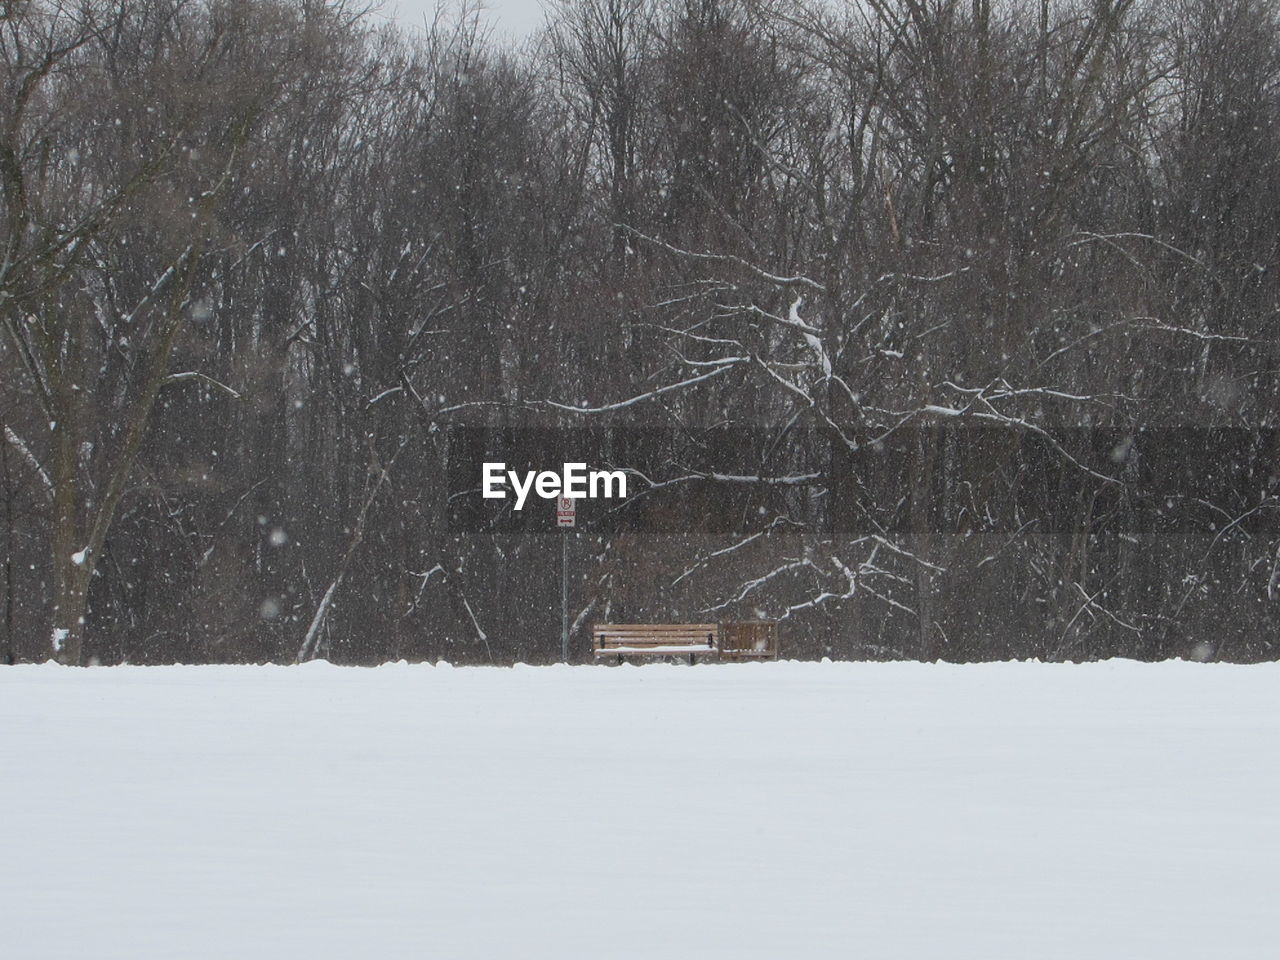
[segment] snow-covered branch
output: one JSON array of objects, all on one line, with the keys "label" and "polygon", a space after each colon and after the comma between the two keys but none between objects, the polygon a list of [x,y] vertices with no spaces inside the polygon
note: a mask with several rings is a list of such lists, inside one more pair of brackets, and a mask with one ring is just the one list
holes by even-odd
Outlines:
[{"label": "snow-covered branch", "polygon": [[228,394],[234,399],[241,399],[242,395],[231,387],[203,373],[192,371],[187,371],[168,375],[163,382],[167,385],[189,381],[200,381],[208,384]]},{"label": "snow-covered branch", "polygon": [[52,501],[54,494],[54,487],[51,479],[30,448],[9,426],[5,424],[4,431],[5,438],[32,470],[39,480],[47,498]]},{"label": "snow-covered branch", "polygon": [[736,255],[689,251],[675,246],[657,238],[645,234],[625,224],[617,224],[616,226],[633,236],[676,255],[694,260],[739,266],[757,278],[782,287],[803,287],[818,293],[826,293],[825,286],[803,275],[794,275],[788,276],[771,273]]},{"label": "snow-covered branch", "polygon": [[623,409],[644,401],[703,382],[733,369],[735,363],[730,363],[703,374],[638,395],[622,401],[594,406],[577,406],[549,400],[542,401],[545,405],[558,409],[578,414],[598,414]]}]

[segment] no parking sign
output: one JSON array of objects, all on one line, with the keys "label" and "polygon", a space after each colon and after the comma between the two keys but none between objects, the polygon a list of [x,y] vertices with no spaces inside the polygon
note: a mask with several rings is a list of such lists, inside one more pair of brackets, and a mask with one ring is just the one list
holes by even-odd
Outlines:
[{"label": "no parking sign", "polygon": [[557,523],[558,527],[574,527],[576,523],[576,502],[574,498],[561,496],[557,498]]}]

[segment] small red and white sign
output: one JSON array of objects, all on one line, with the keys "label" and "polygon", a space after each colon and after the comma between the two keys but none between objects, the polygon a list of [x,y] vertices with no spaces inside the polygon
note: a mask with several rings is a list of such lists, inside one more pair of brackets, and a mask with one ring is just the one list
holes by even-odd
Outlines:
[{"label": "small red and white sign", "polygon": [[576,499],[562,496],[557,498],[557,527],[574,527],[576,523]]}]

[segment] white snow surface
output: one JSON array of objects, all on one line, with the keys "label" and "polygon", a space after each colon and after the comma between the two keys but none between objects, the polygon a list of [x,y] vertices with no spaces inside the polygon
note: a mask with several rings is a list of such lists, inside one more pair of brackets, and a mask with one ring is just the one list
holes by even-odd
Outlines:
[{"label": "white snow surface", "polygon": [[788,663],[467,669],[425,665],[67,669],[50,665],[0,669],[1,957],[152,960],[371,958],[826,958],[1024,960],[1055,958],[1274,958],[1280,942],[1280,666],[1107,663],[1084,665],[1000,664],[975,666]]}]

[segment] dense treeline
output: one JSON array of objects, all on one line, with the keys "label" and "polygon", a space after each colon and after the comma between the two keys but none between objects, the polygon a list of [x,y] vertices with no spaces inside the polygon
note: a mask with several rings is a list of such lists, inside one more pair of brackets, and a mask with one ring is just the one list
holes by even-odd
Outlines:
[{"label": "dense treeline", "polygon": [[[582,657],[591,620],[782,618],[786,655],[971,659],[1015,656],[1270,659],[1278,620],[1275,449],[1280,251],[1280,13],[1266,0],[777,0],[557,0],[544,30],[517,49],[492,43],[465,9],[410,37],[344,4],[305,0],[0,0],[0,577],[0,659],[111,662],[437,659],[480,663],[558,657],[560,541],[547,506],[544,533],[491,531],[450,521],[455,428],[648,431],[644,474],[632,477],[644,522],[591,526],[591,503],[571,541],[573,648]],[[698,525],[699,512],[735,515],[731,528]]]}]

